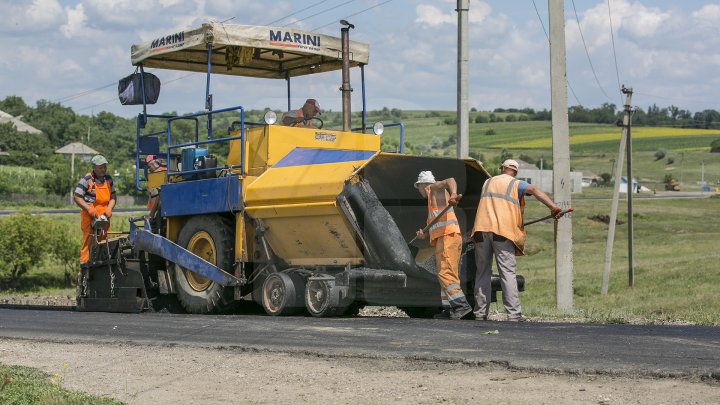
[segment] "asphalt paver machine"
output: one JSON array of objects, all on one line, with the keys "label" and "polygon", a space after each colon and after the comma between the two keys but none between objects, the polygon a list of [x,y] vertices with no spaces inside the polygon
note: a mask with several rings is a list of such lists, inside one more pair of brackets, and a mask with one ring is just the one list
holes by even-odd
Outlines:
[{"label": "asphalt paver machine", "polygon": [[[131,218],[130,234],[99,242],[92,250],[90,262],[82,266],[82,286],[78,296],[78,310],[136,312],[177,306],[191,313],[224,312],[250,301],[261,305],[269,315],[308,313],[317,317],[342,315],[366,305],[396,305],[412,316],[428,316],[440,310],[440,297],[432,248],[423,240],[415,256],[407,244],[427,218],[427,203],[413,186],[420,170],[432,170],[437,178],[455,177],[463,197],[456,211],[462,231],[466,234],[472,226],[483,183],[490,175],[475,159],[427,157],[380,152],[382,124],[366,125],[364,70],[369,60],[369,46],[349,40],[349,27],[342,28],[340,38],[295,29],[210,23],[197,28],[172,34],[132,46],[132,63],[139,71],[134,97],[142,97],[143,112],[137,116],[136,179],[139,189],[159,190],[155,217]],[[213,109],[209,80],[217,74],[272,79],[287,87],[290,110],[290,81],[293,77],[342,70],[343,128],[331,129],[317,121],[313,128],[277,125],[275,112],[269,111],[262,122],[248,122],[243,106]],[[202,72],[207,74],[205,111],[181,116],[147,114],[147,100],[153,96],[147,68]],[[360,68],[362,83],[362,114],[356,128],[351,127],[349,70]],[[471,254],[462,254],[461,275],[466,292],[472,297],[471,274],[475,272]],[[144,164],[148,155],[165,160],[166,170],[150,172]],[[212,119],[231,114],[235,119],[228,130],[214,128]],[[182,126],[192,128],[190,140],[175,135]],[[213,147],[228,153],[218,158],[207,152]],[[390,123],[383,126],[399,126],[402,149],[404,130],[402,123]]]}]

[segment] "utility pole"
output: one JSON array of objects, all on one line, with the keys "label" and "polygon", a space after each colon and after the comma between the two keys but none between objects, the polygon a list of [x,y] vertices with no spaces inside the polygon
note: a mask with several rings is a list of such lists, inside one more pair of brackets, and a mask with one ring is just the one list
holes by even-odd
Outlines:
[{"label": "utility pole", "polygon": [[[630,100],[628,99],[625,106],[625,116],[627,119],[627,127],[623,126],[623,131],[626,131],[627,135],[627,141],[626,145],[627,151],[627,169],[628,187],[627,191],[628,221],[628,285],[633,288],[634,284],[633,246],[634,242],[633,213],[633,195],[634,191],[632,185],[632,149],[631,126],[631,111]],[[631,95],[632,93],[632,88],[625,88],[623,85],[622,90],[623,93]]]},{"label": "utility pole", "polygon": [[[553,180],[553,198],[560,207],[566,209],[571,207],[571,193],[569,135],[565,42],[564,9],[564,0],[548,0],[550,35],[551,106],[552,110]],[[561,310],[571,310],[573,306],[573,261],[572,238],[572,222],[570,216],[566,215],[555,222],[555,236],[556,300],[557,308]]]},{"label": "utility pole", "polygon": [[[609,224],[608,237],[606,244],[605,261],[601,287],[601,295],[606,295],[608,291],[610,270],[611,270],[612,254],[616,224],[619,198],[619,188],[621,180],[624,156],[627,142],[630,125],[630,108],[632,96],[632,89],[627,89],[623,88],[623,91],[626,95],[625,112],[622,125],[622,131],[618,155],[613,168],[615,179]],[[630,187],[628,186],[629,194]]]},{"label": "utility pole", "polygon": [[464,158],[469,156],[469,119],[468,96],[468,20],[469,0],[457,0],[458,25],[457,76],[457,132],[456,136],[457,158]]}]

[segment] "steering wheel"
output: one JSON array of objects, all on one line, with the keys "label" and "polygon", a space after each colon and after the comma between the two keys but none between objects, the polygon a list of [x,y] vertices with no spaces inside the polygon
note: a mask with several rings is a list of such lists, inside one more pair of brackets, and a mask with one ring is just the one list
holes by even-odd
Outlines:
[{"label": "steering wheel", "polygon": [[314,121],[313,124],[313,126],[318,129],[322,129],[324,124],[323,120],[319,117],[315,116],[317,117],[314,117],[310,120],[312,121],[316,120],[319,121],[319,125],[315,125]]}]

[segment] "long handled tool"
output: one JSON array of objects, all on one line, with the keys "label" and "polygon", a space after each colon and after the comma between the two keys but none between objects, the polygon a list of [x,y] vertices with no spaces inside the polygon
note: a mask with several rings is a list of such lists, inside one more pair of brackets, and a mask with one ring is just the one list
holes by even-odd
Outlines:
[{"label": "long handled tool", "polygon": [[[523,226],[525,226],[539,222],[555,217],[554,216],[553,214],[550,214],[544,217],[532,220],[523,223]],[[558,218],[568,213],[569,213],[573,212],[573,208],[571,208],[564,210],[560,211],[557,215],[557,219]]]},{"label": "long handled tool", "polygon": [[[439,221],[439,219],[453,206],[447,205],[435,218],[422,229],[422,232],[425,233],[434,225]],[[418,238],[417,234],[415,237],[408,242],[408,246],[413,254],[414,256],[417,252],[418,248],[414,246],[411,246],[413,242],[415,242]],[[457,199],[458,203],[461,198],[462,198],[462,194],[458,194]]]}]

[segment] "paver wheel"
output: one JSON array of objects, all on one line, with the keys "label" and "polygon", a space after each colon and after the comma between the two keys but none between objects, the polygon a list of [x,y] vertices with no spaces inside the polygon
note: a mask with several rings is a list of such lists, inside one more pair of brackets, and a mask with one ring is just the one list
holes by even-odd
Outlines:
[{"label": "paver wheel", "polygon": [[[234,234],[231,226],[221,216],[198,216],[190,219],[182,228],[178,236],[178,244],[196,255],[226,271],[231,271],[234,260]],[[176,283],[178,300],[187,312],[199,314],[221,312],[229,307],[233,300],[233,289],[224,287],[202,276],[176,265],[174,270]]]},{"label": "paver wheel", "polygon": [[334,281],[326,280],[311,280],[307,282],[305,293],[305,305],[309,313],[316,317],[323,317],[340,316],[344,314],[348,307],[331,307],[331,292],[334,285]]},{"label": "paver wheel", "polygon": [[266,278],[262,287],[262,304],[267,314],[272,316],[289,315],[296,314],[304,309],[303,301],[305,288],[305,282],[302,276],[294,273],[273,273]]}]

